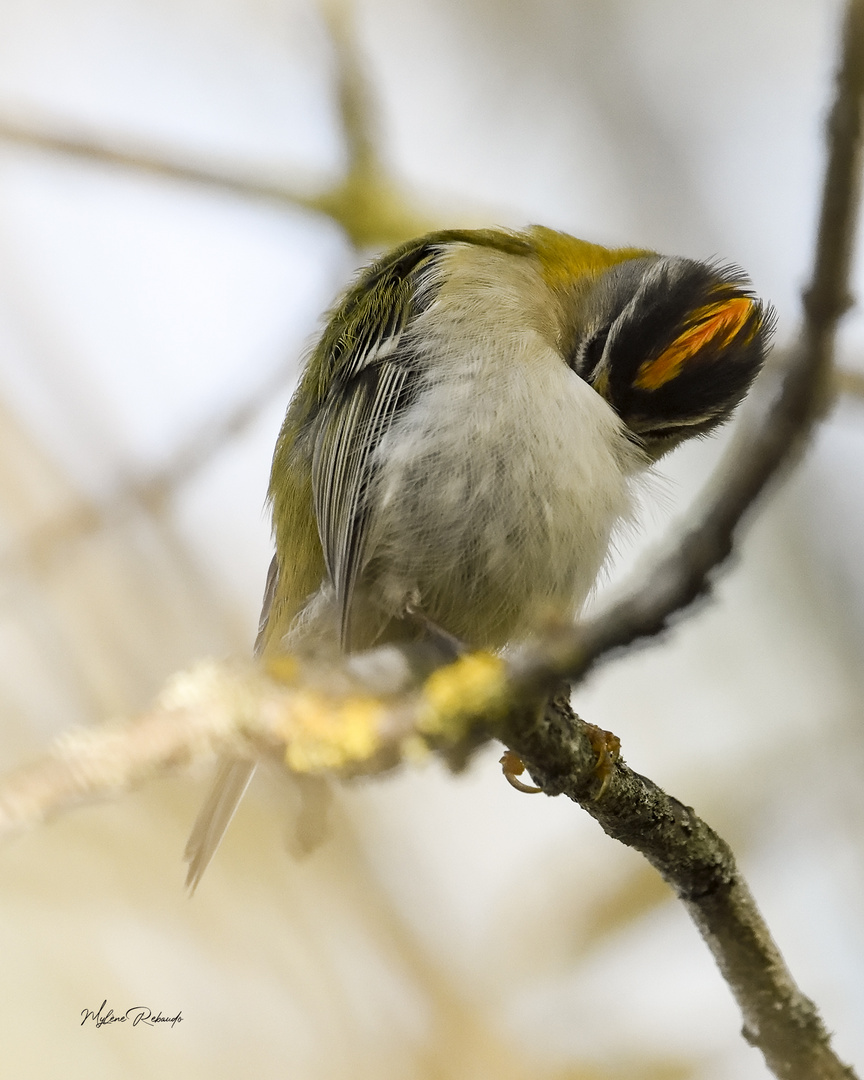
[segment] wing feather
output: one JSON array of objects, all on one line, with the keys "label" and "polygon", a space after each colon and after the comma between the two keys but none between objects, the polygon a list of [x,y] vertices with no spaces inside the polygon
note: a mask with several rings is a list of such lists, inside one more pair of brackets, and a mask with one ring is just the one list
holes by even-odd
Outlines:
[{"label": "wing feather", "polygon": [[[314,433],[312,460],[313,500],[325,562],[341,606],[342,646],[349,647],[352,597],[364,563],[368,520],[366,496],[374,471],[374,451],[401,411],[406,408],[417,385],[417,372],[405,334],[413,318],[432,301],[438,279],[435,269],[445,246],[454,243],[480,244],[524,256],[533,253],[532,244],[523,237],[496,230],[484,231],[448,230],[407,242],[364,271],[333,313],[291,404],[277,444],[269,490],[277,539],[289,544],[297,528],[296,513],[284,511],[296,496],[296,484],[283,485],[284,473],[297,473],[297,446]],[[214,785],[194,825],[185,853],[189,866],[188,885],[193,891],[215,851],[254,771],[254,763],[223,757]],[[277,553],[268,574],[256,651],[260,655],[269,645],[272,619],[279,629],[280,578],[293,569],[282,566]]]},{"label": "wing feather", "polygon": [[440,261],[441,245],[427,240],[403,251],[377,268],[374,277],[348,296],[342,308],[336,312],[321,345],[327,350],[321,365],[332,373],[329,388],[316,419],[316,436],[312,467],[312,483],[316,517],[326,565],[340,608],[340,631],[342,648],[351,648],[351,603],[365,561],[369,512],[367,497],[375,469],[375,452],[385,434],[408,405],[417,386],[418,376],[408,332],[413,319],[431,302],[437,277],[433,271]]},{"label": "wing feather", "polygon": [[409,357],[400,354],[398,347],[388,360],[373,364],[354,380],[350,394],[332,398],[323,412],[313,463],[313,488],[320,535],[326,563],[340,609],[342,647],[349,648],[351,644],[351,607],[357,581],[364,565],[369,509],[366,498],[375,467],[374,454],[382,438],[410,399],[416,376]]}]

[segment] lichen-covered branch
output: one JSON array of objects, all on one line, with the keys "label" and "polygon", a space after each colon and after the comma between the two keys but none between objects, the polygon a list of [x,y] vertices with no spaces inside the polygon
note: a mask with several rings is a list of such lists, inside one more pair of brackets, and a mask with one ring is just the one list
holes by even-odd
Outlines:
[{"label": "lichen-covered branch", "polygon": [[829,1036],[814,1004],[798,989],[736,865],[730,847],[694,812],[619,761],[598,784],[596,731],[573,715],[569,705],[569,687],[541,709],[508,715],[504,739],[527,764],[534,780],[549,794],[563,794],[577,802],[600,823],[607,834],[640,852],[662,875],[686,907],[712,953],[742,1012],[745,1038],[761,1050],[773,1075],[791,1080],[854,1080],[855,1072],[838,1059],[831,1048]]},{"label": "lichen-covered branch", "polygon": [[297,774],[351,775],[382,771],[435,749],[458,759],[468,748],[497,734],[522,757],[547,795],[564,794],[580,803],[611,836],[641,852],[656,867],[686,905],[741,1006],[747,1038],[763,1052],[775,1075],[793,1080],[854,1080],[854,1073],[833,1055],[828,1036],[813,1004],[798,990],[736,867],[730,848],[691,810],[608,754],[598,756],[597,732],[570,711],[567,687],[545,705],[520,695],[519,681],[500,657],[482,653],[468,655],[433,672],[417,687],[409,664],[399,650],[388,648],[356,658],[341,670],[319,669],[283,657],[269,673],[253,663],[205,664],[174,677],[151,710],[136,719],[67,733],[45,758],[6,777],[0,784],[0,836],[28,827],[82,803],[117,795],[153,778],[216,754],[280,759]]},{"label": "lichen-covered branch", "polygon": [[437,670],[419,684],[406,657],[393,647],[353,658],[341,669],[299,663],[287,656],[273,662],[267,670],[252,662],[206,662],[173,676],[151,709],[137,717],[71,731],[59,738],[47,756],[4,777],[0,783],[0,836],[26,828],[82,804],[116,796],[158,776],[219,754],[252,759],[275,757],[296,773],[339,775],[380,772],[437,748],[451,753],[490,737],[495,722],[507,710],[506,668],[502,658],[484,653],[472,654]]}]

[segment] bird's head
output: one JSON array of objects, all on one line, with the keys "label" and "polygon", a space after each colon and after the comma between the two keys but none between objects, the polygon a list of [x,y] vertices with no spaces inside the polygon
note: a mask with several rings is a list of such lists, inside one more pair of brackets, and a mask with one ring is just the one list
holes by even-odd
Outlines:
[{"label": "bird's head", "polygon": [[690,436],[704,435],[726,420],[744,397],[763,364],[774,323],[773,310],[754,297],[745,274],[735,267],[640,252],[601,271],[573,292],[573,316],[564,349],[569,363],[615,410],[654,460]]}]

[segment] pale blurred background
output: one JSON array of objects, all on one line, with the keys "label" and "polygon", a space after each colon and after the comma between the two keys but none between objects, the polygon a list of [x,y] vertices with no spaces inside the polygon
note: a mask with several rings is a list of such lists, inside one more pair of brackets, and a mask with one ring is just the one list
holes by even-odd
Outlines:
[{"label": "pale blurred background", "polygon": [[[824,0],[728,0],[724,3],[612,0],[361,0],[326,20],[313,0],[0,0],[0,768],[32,760],[59,731],[143,707],[171,672],[202,656],[249,653],[271,544],[263,502],[272,447],[303,351],[333,296],[363,259],[338,221],[293,204],[54,150],[23,133],[83,140],[314,195],[338,181],[347,161],[337,97],[339,39],[362,65],[382,167],[419,217],[438,225],[545,223],[597,241],[740,262],[779,311],[779,344],[795,339],[800,288],[808,275],[840,5]],[[181,850],[209,777],[206,769],[161,782],[118,802],[82,810],[0,848],[0,1043],[5,1075],[26,1078],[190,1078],[598,1080],[755,1080],[768,1074],[740,1037],[737,1009],[693,927],[651,870],[564,799],[528,798],[506,786],[490,746],[457,778],[436,764],[336,790],[329,842],[302,860],[290,854],[295,793],[278,776],[259,777],[194,900],[184,895]],[[862,725],[864,401],[841,400],[796,473],[763,506],[717,596],[662,644],[602,669],[574,698],[585,718],[619,733],[627,761],[697,809],[732,842],[796,978],[822,1008],[841,1055],[864,1066],[864,729]],[[729,435],[673,455],[638,540],[625,542],[615,578],[689,506]],[[117,1014],[136,1004],[184,1018],[176,1027],[78,1026],[105,999]],[[840,351],[847,368],[864,367],[864,315],[846,321]]]}]

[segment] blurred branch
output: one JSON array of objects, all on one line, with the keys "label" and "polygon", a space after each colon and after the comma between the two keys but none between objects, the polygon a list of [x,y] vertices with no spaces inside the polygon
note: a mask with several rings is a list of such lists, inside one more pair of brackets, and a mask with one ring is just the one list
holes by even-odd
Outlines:
[{"label": "blurred branch", "polygon": [[244,175],[242,171],[213,165],[198,165],[153,148],[95,135],[80,128],[76,131],[66,121],[33,126],[24,124],[7,117],[0,117],[0,140],[36,149],[59,153],[67,156],[129,169],[175,180],[205,185],[246,197],[276,201],[315,211],[319,209],[316,200],[289,184],[272,182]]},{"label": "blurred branch", "polygon": [[316,208],[340,223],[356,248],[389,246],[431,230],[435,225],[436,215],[418,209],[393,180],[383,162],[378,148],[383,142],[378,129],[375,101],[357,45],[350,5],[343,0],[321,0],[320,7],[330,34],[337,68],[336,89],[348,164],[344,180],[316,198]]},{"label": "blurred branch", "polygon": [[129,515],[143,511],[155,518],[161,517],[166,505],[180,487],[189,482],[232,440],[237,438],[250,428],[292,376],[295,367],[285,365],[270,373],[243,399],[221,415],[207,420],[176,450],[167,464],[140,478],[131,478],[119,484],[115,490],[102,499],[85,498],[72,490],[66,508],[43,521],[0,551],[0,572],[13,573],[22,567],[49,564],[63,553],[67,545],[126,519]]},{"label": "blurred branch", "polygon": [[[59,125],[29,126],[0,115],[0,140],[177,180],[204,185],[246,197],[274,201],[325,214],[343,227],[354,247],[385,247],[434,227],[433,215],[415,211],[387,174],[379,157],[374,102],[355,43],[348,10],[340,0],[324,0],[321,5],[335,54],[337,95],[348,164],[344,180],[317,195],[303,193],[297,186],[250,177],[238,169],[194,164],[154,149],[126,145],[82,132],[61,131]],[[227,413],[209,419],[177,450],[168,464],[144,477],[126,480],[102,500],[81,500],[0,553],[0,568],[11,569],[36,562],[44,563],[69,543],[138,511],[159,513],[179,486],[189,481],[232,440],[248,429],[288,381],[294,367],[279,368]]]},{"label": "blurred branch", "polygon": [[853,397],[864,400],[864,372],[848,369],[839,369],[835,371],[835,383],[837,392]]},{"label": "blurred branch", "polygon": [[598,662],[633,644],[664,633],[685,610],[710,593],[714,575],[733,554],[741,527],[753,505],[782,471],[799,455],[817,423],[832,403],[834,340],[837,323],[851,304],[848,283],[857,225],[860,187],[862,103],[864,99],[864,2],[849,0],[834,102],[827,124],[827,160],[812,280],[803,295],[804,318],[797,345],[790,351],[765,409],[744,408],[729,448],[684,530],[637,580],[626,596],[605,613],[579,626],[559,627],[536,643],[523,647],[516,659],[525,687],[549,688],[559,679],[580,680]]},{"label": "blurred branch", "polygon": [[468,739],[477,744],[476,726],[483,726],[489,736],[492,718],[501,716],[506,685],[504,661],[490,654],[474,654],[433,672],[418,688],[409,662],[396,648],[386,648],[351,658],[340,669],[279,657],[266,670],[251,662],[204,663],[172,677],[151,710],[139,717],[71,731],[59,739],[48,756],[5,777],[0,784],[0,836],[36,824],[77,805],[120,794],[152,778],[219,753],[252,760],[274,755],[295,773],[351,775],[382,772],[404,759],[412,760],[432,747],[449,749]]},{"label": "blurred branch", "polygon": [[27,125],[0,114],[0,140],[20,145],[179,181],[197,184],[244,197],[285,204],[328,216],[343,228],[352,244],[358,249],[390,246],[435,227],[435,214],[420,210],[390,177],[380,161],[376,146],[373,97],[369,89],[363,63],[358,55],[346,5],[330,0],[321,5],[331,37],[336,63],[337,96],[346,148],[347,167],[344,179],[316,194],[305,191],[298,184],[250,175],[244,168],[192,162],[162,150],[95,135],[84,130],[72,131],[68,124]]},{"label": "blurred branch", "polygon": [[281,658],[268,674],[254,664],[205,664],[174,677],[152,710],[132,721],[73,731],[58,741],[51,755],[6,777],[0,786],[0,837],[83,803],[118,794],[169,771],[218,753],[251,759],[275,757],[299,774],[377,773],[436,748],[459,760],[480,741],[497,733],[529,763],[533,775],[548,795],[564,793],[584,807],[611,836],[641,852],[680,896],[709,945],[743,1012],[746,1038],[761,1049],[775,1075],[793,1080],[854,1080],[854,1073],[838,1061],[814,1005],[798,990],[734,862],[730,849],[695,813],[628,768],[603,741],[604,733],[582,722],[569,708],[569,686],[542,707],[521,693],[519,676],[500,657],[476,653],[436,670],[415,690],[409,666],[399,651],[389,648],[352,658],[336,671]]}]

